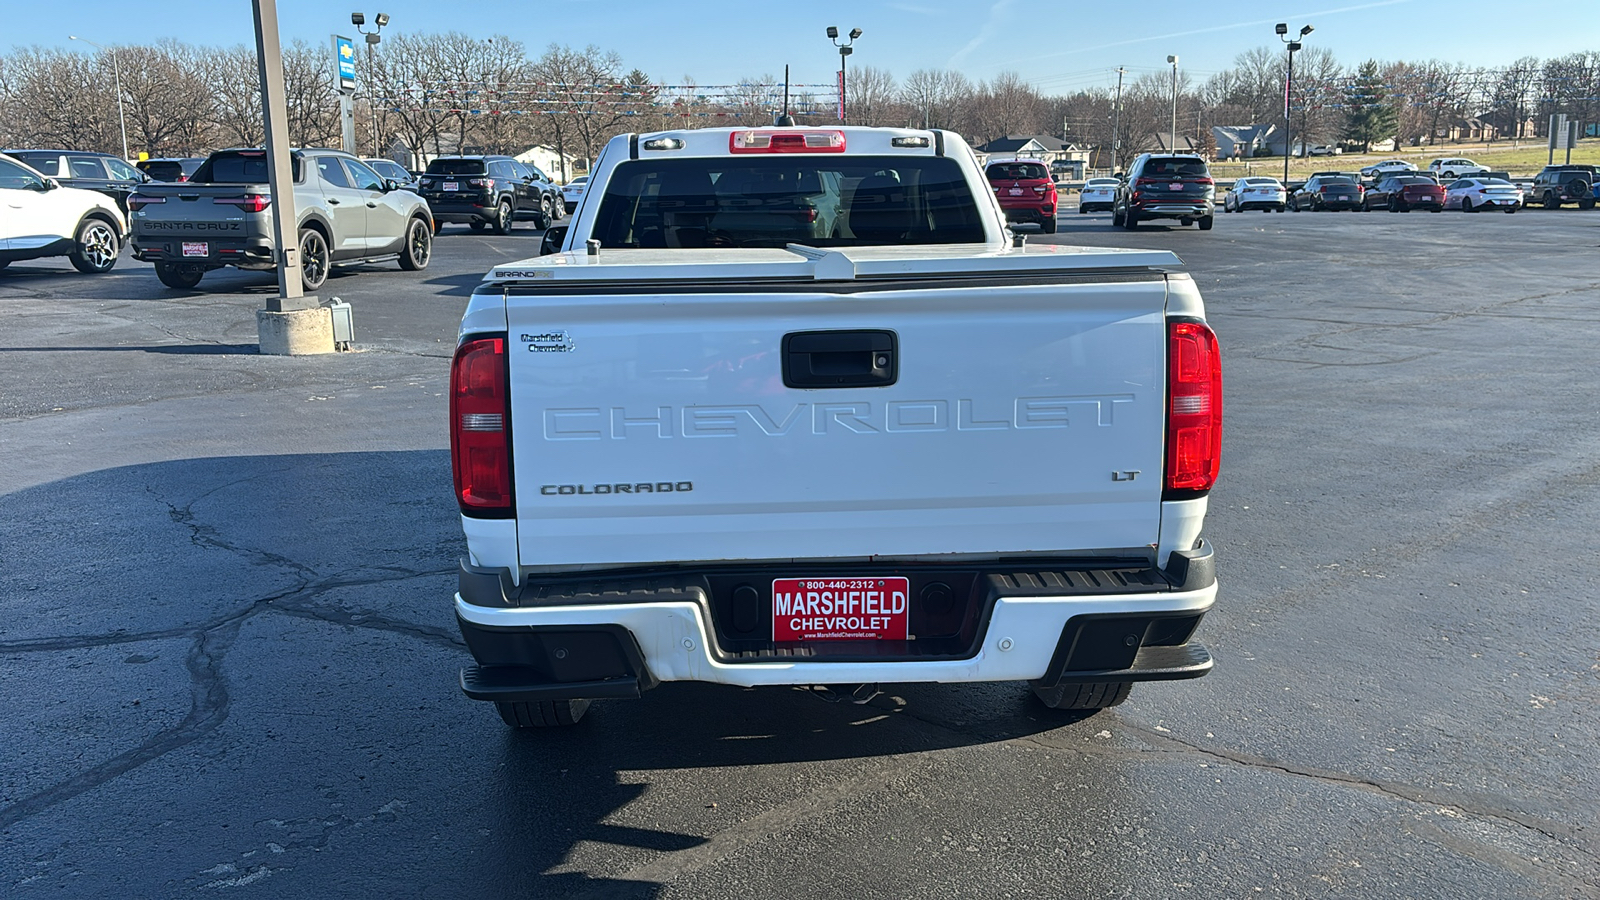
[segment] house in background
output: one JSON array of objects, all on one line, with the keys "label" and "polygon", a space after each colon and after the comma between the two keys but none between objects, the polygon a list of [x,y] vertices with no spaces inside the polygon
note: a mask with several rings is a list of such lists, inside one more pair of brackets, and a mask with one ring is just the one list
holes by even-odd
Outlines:
[{"label": "house in background", "polygon": [[1141,145],[1141,152],[1162,153],[1172,152],[1181,153],[1200,153],[1201,149],[1198,143],[1187,135],[1181,134],[1177,135],[1175,144],[1169,132],[1162,132],[1149,135]]},{"label": "house in background", "polygon": [[587,172],[587,160],[570,154],[560,154],[553,148],[541,145],[533,147],[513,157],[518,161],[538,168],[547,174],[558,179],[567,180]]},{"label": "house in background", "polygon": [[1281,156],[1283,143],[1281,129],[1277,123],[1238,126],[1213,126],[1211,132],[1217,148],[1216,159],[1221,160],[1250,160],[1260,152]]}]

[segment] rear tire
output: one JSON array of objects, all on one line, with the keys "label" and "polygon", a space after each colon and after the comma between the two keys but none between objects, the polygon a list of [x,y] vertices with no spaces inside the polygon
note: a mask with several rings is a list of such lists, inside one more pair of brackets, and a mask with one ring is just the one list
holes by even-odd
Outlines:
[{"label": "rear tire", "polygon": [[1198,221],[1199,230],[1206,231],[1212,230],[1214,223],[1214,216],[1210,215],[1202,217]]},{"label": "rear tire", "polygon": [[1112,223],[1114,227],[1123,227],[1125,222],[1125,213],[1120,213],[1114,205],[1112,211]]},{"label": "rear tire", "polygon": [[163,263],[155,263],[155,269],[158,279],[168,287],[181,290],[192,290],[199,284],[204,274],[204,270],[197,266],[179,266]]},{"label": "rear tire", "polygon": [[1043,233],[1048,234],[1053,234],[1057,233],[1057,220],[1053,214],[1040,223]]},{"label": "rear tire", "polygon": [[1547,191],[1544,196],[1543,203],[1544,208],[1548,210],[1554,210],[1560,208],[1560,200],[1553,191]]},{"label": "rear tire", "polygon": [[428,225],[423,219],[413,218],[407,226],[399,261],[400,268],[407,271],[416,271],[426,268],[431,258],[432,233]]},{"label": "rear tire", "polygon": [[1477,208],[1474,207],[1470,198],[1463,196],[1462,198],[1461,205],[1462,211],[1467,213],[1478,212]]},{"label": "rear tire", "polygon": [[325,237],[318,231],[311,228],[303,228],[300,232],[300,255],[302,283],[305,291],[315,293],[327,280],[331,265],[331,256]]},{"label": "rear tire", "polygon": [[1127,700],[1133,683],[1127,682],[1110,683],[1065,683],[1053,688],[1032,687],[1034,695],[1047,707],[1060,710],[1098,710],[1116,706]]},{"label": "rear tire", "polygon": [[504,723],[514,728],[523,729],[573,726],[582,719],[590,705],[590,700],[562,700],[558,701],[533,701],[495,702],[497,710]]},{"label": "rear tire", "polygon": [[1586,210],[1590,210],[1594,208],[1597,202],[1594,199],[1578,200],[1580,209]]},{"label": "rear tire", "polygon": [[98,217],[85,220],[80,226],[75,237],[75,249],[69,256],[71,263],[79,272],[87,274],[102,274],[108,272],[115,266],[120,249],[116,233],[108,223]]},{"label": "rear tire", "polygon": [[1126,230],[1133,231],[1137,229],[1138,225],[1138,214],[1136,210],[1130,208],[1125,211],[1122,225]]},{"label": "rear tire", "polygon": [[494,233],[498,235],[508,235],[513,227],[513,211],[509,201],[503,200],[498,204],[495,219],[491,226]]}]

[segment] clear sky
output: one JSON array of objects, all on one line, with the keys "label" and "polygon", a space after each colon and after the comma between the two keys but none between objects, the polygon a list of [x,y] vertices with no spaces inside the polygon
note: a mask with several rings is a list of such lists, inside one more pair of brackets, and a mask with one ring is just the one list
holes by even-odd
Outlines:
[{"label": "clear sky", "polygon": [[[898,79],[919,68],[955,68],[977,81],[1011,69],[1049,94],[1114,83],[1116,66],[1127,66],[1131,76],[1167,68],[1166,55],[1179,54],[1181,67],[1198,82],[1229,66],[1235,54],[1255,46],[1280,46],[1272,23],[1316,26],[1307,44],[1330,48],[1346,66],[1367,58],[1423,60],[1434,58],[1492,67],[1525,55],[1545,57],[1600,48],[1600,5],[1593,0],[1323,0],[1316,2],[1207,3],[1202,0],[1093,0],[1087,3],[1057,3],[1044,0],[800,0],[796,3],[758,0],[557,0],[551,3],[472,0],[361,0],[366,6],[322,0],[278,0],[282,36],[326,42],[330,33],[352,34],[348,13],[360,7],[370,20],[381,10],[393,18],[385,32],[459,30],[479,38],[501,32],[524,42],[534,56],[552,42],[614,50],[657,82],[680,83],[686,75],[707,86],[782,71],[787,62],[795,83],[830,83],[839,58],[823,32],[828,24],[864,30],[849,63],[887,68]],[[250,0],[75,0],[68,8],[24,0],[0,0],[0,44],[90,48],[66,39],[71,32],[103,44],[152,42],[167,37],[205,46],[253,43]]]}]

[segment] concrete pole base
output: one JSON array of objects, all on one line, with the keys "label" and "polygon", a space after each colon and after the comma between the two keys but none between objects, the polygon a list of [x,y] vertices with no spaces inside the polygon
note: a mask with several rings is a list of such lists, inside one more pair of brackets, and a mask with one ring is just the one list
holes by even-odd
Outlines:
[{"label": "concrete pole base", "polygon": [[281,312],[257,310],[259,353],[265,355],[311,355],[335,352],[331,314],[327,307],[319,307]]}]

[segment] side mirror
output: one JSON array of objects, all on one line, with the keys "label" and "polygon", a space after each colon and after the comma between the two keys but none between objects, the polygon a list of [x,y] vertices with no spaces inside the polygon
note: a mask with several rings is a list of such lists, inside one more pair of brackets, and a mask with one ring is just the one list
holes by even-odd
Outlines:
[{"label": "side mirror", "polygon": [[560,252],[569,231],[569,225],[555,225],[546,229],[542,238],[539,252],[540,256],[549,255]]},{"label": "side mirror", "polygon": [[46,177],[42,182],[39,190],[43,192],[54,191],[62,186],[53,178]]},{"label": "side mirror", "polygon": [[393,178],[385,178],[383,181],[382,188],[384,192],[392,192],[398,189],[399,187],[398,183]]}]

